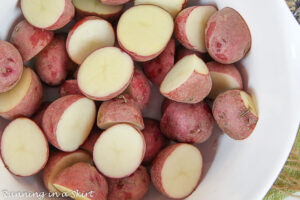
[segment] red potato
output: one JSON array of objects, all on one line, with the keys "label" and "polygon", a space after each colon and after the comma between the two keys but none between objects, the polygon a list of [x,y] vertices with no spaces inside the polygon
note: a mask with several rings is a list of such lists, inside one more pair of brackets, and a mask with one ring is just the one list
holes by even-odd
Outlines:
[{"label": "red potato", "polygon": [[212,81],[207,67],[205,63],[198,57],[194,54],[183,57],[180,61],[178,61],[175,65],[169,72],[164,79],[160,87],[161,94],[170,99],[178,102],[187,103],[197,103],[203,100],[209,93],[211,89],[212,85]]},{"label": "red potato", "polygon": [[150,61],[142,63],[144,71],[146,75],[152,83],[153,83],[159,86],[167,74],[174,65],[175,45],[175,41],[172,37],[164,51],[157,57],[154,59]]},{"label": "red potato", "polygon": [[42,122],[43,116],[47,108],[50,104],[50,102],[43,102],[41,106],[40,106],[38,110],[32,118],[33,121],[41,128],[42,128]]},{"label": "red potato", "polygon": [[118,6],[106,5],[102,3],[98,0],[73,0],[73,3],[75,7],[76,11],[76,17],[80,19],[87,16],[97,16],[105,19],[111,21],[115,20],[121,13],[123,9],[123,6],[121,5]]},{"label": "red potato", "polygon": [[161,112],[163,115],[165,111],[170,104],[176,102],[169,99],[165,98],[161,105]]},{"label": "red potato", "polygon": [[250,136],[255,128],[258,121],[258,112],[257,112],[253,101],[250,95],[245,92],[241,90],[229,90],[222,93],[215,99],[213,106],[213,115],[218,125],[227,135],[236,140],[241,140],[245,139]]},{"label": "red potato", "polygon": [[135,68],[132,80],[125,93],[129,94],[137,104],[142,111],[147,105],[150,99],[151,91],[150,85],[145,75],[140,69],[136,68]]},{"label": "red potato", "polygon": [[68,194],[68,196],[74,199],[99,200],[106,200],[108,192],[108,185],[106,179],[97,171],[95,167],[87,163],[80,162],[64,169],[58,174],[54,180],[53,185],[59,190]]},{"label": "red potato", "polygon": [[68,69],[72,68],[73,63],[71,61],[68,56],[66,49],[66,37],[63,35],[56,35],[46,48],[37,55],[36,59],[35,68],[40,77],[42,81],[49,85],[54,86],[56,86],[60,84],[66,79],[67,75]]},{"label": "red potato", "polygon": [[145,127],[142,131],[143,134],[145,139],[146,145],[146,150],[143,162],[145,163],[149,163],[153,160],[163,147],[167,144],[167,140],[161,132],[159,126],[160,128],[159,122],[156,120],[146,118],[144,119]]},{"label": "red potato", "polygon": [[203,101],[196,104],[186,104],[175,102],[171,102],[167,107],[162,117],[160,124],[161,131],[169,138],[180,142],[193,143],[203,143],[211,136],[213,128],[213,117],[207,104]]},{"label": "red potato", "polygon": [[116,124],[123,123],[128,123],[134,126],[138,129],[140,130],[144,129],[144,124],[142,114],[140,109],[133,99],[127,95],[120,95],[120,96],[114,99],[102,103],[99,109],[97,119],[97,126],[102,129],[106,129]]},{"label": "red potato", "polygon": [[14,88],[4,93],[0,93],[0,116],[6,119],[11,120],[21,116],[30,117],[37,111],[41,104],[43,95],[43,89],[40,81],[38,77],[32,69],[25,67],[23,70],[22,76],[20,80]]},{"label": "red potato", "polygon": [[115,47],[106,47],[97,50],[87,57],[80,67],[78,73],[77,77],[78,83],[80,89],[83,94],[91,99],[98,101],[104,101],[109,100],[119,95],[124,92],[130,83],[132,79],[134,71],[134,64],[130,56],[124,52],[120,49]]},{"label": "red potato", "polygon": [[5,41],[1,40],[0,41],[0,93],[6,92],[13,88],[18,82],[21,78],[23,70],[23,61],[21,56],[18,50],[11,44]]},{"label": "red potato", "polygon": [[123,199],[130,200],[141,200],[145,196],[148,191],[150,184],[150,177],[148,173],[146,168],[144,166],[140,166],[133,174],[128,177],[120,179],[108,179],[108,187],[109,189],[108,200],[119,200]]},{"label": "red potato", "polygon": [[207,52],[205,44],[205,30],[207,22],[212,15],[217,11],[216,7],[208,5],[209,6],[197,6],[189,7],[180,12],[177,16],[175,22],[175,36],[182,45],[187,48],[196,51],[203,53]]},{"label": "red potato", "polygon": [[102,3],[108,5],[121,5],[126,3],[130,1],[131,0],[98,0]]},{"label": "red potato", "polygon": [[96,50],[101,48],[110,46],[114,46],[115,40],[115,36],[114,31],[111,24],[107,21],[101,18],[93,16],[88,16],[77,22],[68,34],[67,42],[66,46],[68,54],[73,61],[78,64],[82,64],[85,59]]},{"label": "red potato", "polygon": [[60,193],[58,189],[53,185],[53,182],[57,175],[64,169],[71,166],[76,163],[81,162],[93,163],[92,162],[92,158],[87,152],[80,150],[76,150],[78,151],[68,153],[59,151],[55,150],[51,152],[49,160],[43,171],[43,181],[45,186],[48,191],[52,193],[56,192]]},{"label": "red potato", "polygon": [[179,61],[179,60],[188,55],[195,54],[205,62],[208,62],[212,60],[209,55],[208,53],[202,53],[198,52],[188,49],[184,48],[186,47],[180,46],[176,48],[175,57],[175,62]]},{"label": "red potato", "polygon": [[83,144],[85,140],[88,136],[93,126],[95,120],[96,112],[96,108],[95,103],[91,100],[83,96],[79,95],[70,95],[59,98],[55,101],[49,105],[45,112],[43,117],[42,126],[50,143],[57,148],[63,151],[69,152],[74,151],[79,148],[79,146]]},{"label": "red potato", "polygon": [[12,33],[11,38],[11,42],[19,51],[23,59],[24,63],[30,60],[46,47],[49,44],[53,38],[54,34],[52,31],[43,30],[36,28],[31,25],[25,20],[23,20],[16,25]]},{"label": "red potato", "polygon": [[178,13],[184,8],[187,2],[187,0],[152,0],[135,0],[134,3],[136,5],[146,4],[150,4],[158,6],[164,9],[169,12],[172,16],[174,19]]},{"label": "red potato", "polygon": [[40,128],[31,120],[27,118],[18,118],[9,123],[3,132],[1,139],[0,149],[1,157],[6,168],[13,174],[17,176],[30,176],[37,173],[44,168],[47,162],[49,155],[49,149],[47,140],[44,134]]},{"label": "red potato", "polygon": [[211,57],[218,62],[225,64],[231,64],[236,62],[242,59],[247,53],[250,49],[251,45],[251,35],[248,26],[242,17],[237,11],[232,8],[226,7],[214,14],[209,20],[207,24],[206,31],[206,46]]},{"label": "red potato", "polygon": [[143,158],[144,158],[146,146],[144,136],[139,130],[128,124],[120,124],[113,126],[103,132],[98,139],[95,144],[93,154],[93,159],[95,164],[97,168],[101,173],[107,177],[112,178],[123,178],[129,176],[136,171],[142,162]]},{"label": "red potato", "polygon": [[73,80],[66,80],[60,87],[60,96],[63,97],[61,96],[72,95],[76,95],[74,94],[80,95],[82,94],[79,88],[78,83],[76,79],[71,79]]},{"label": "red potato", "polygon": [[221,93],[227,90],[234,89],[243,89],[243,83],[241,75],[237,68],[233,65],[226,65],[215,62],[210,62],[206,64],[208,68],[209,69],[212,80],[212,89],[209,95],[208,96],[209,98],[214,99]]},{"label": "red potato", "polygon": [[120,47],[129,54],[130,54],[135,61],[139,61],[144,62],[153,59],[159,55],[166,47],[172,35],[174,27],[174,23],[172,17],[168,12],[157,6],[151,5],[139,5],[130,8],[123,13],[120,18],[117,27],[117,37]]},{"label": "red potato", "polygon": [[196,188],[199,185],[201,176],[203,163],[202,158],[201,152],[194,146],[189,144],[182,143],[169,146],[160,152],[156,158],[153,162],[151,169],[151,178],[153,183],[157,190],[167,197],[174,199],[183,199],[190,195]]},{"label": "red potato", "polygon": [[94,146],[102,131],[96,128],[92,130],[88,137],[85,141],[80,147],[80,149],[82,149],[92,154],[93,152]]},{"label": "red potato", "polygon": [[21,0],[21,9],[24,16],[29,23],[38,28],[48,30],[56,30],[62,28],[72,20],[75,14],[75,9],[72,3],[72,0]]}]

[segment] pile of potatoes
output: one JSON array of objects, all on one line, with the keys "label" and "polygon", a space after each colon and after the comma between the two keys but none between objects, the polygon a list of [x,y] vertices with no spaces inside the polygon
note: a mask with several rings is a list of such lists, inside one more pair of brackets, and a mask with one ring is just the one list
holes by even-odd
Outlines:
[{"label": "pile of potatoes", "polygon": [[[201,152],[193,144],[205,143],[212,134],[215,121],[224,132],[234,140],[243,140],[250,136],[258,122],[258,114],[251,96],[243,90],[243,79],[235,63],[244,58],[251,48],[251,35],[247,24],[238,12],[232,8],[227,7],[220,10],[211,5],[202,5],[186,7],[187,0],[134,0],[134,6],[124,9],[129,0],[21,0],[21,8],[25,19],[15,26],[9,42],[0,40],[0,116],[11,121],[2,133],[0,144],[1,158],[6,167],[13,175],[26,177],[33,175],[43,170],[43,182],[49,192],[63,193],[75,199],[112,200],[139,200],[145,196],[152,181],[156,189],[168,198],[179,199],[187,197],[196,189],[200,182],[203,164]],[[152,87],[158,87],[165,99],[161,106],[162,117],[158,120],[143,117],[143,112],[151,100],[151,91]],[[43,84],[53,87],[60,87],[60,97],[52,102],[43,102]],[[66,27],[71,21],[76,23],[69,31]],[[34,68],[25,66],[27,61],[33,61]],[[207,99],[214,102],[211,108],[208,104]]]}]

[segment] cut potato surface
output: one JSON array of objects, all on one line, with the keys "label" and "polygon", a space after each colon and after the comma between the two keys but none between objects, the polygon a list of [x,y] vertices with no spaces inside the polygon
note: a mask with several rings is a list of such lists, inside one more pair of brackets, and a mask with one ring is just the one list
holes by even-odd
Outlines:
[{"label": "cut potato surface", "polygon": [[107,5],[103,4],[98,0],[73,0],[73,3],[75,7],[76,8],[86,12],[93,13],[100,15],[111,14],[117,13],[121,11],[123,7],[122,5],[116,6]]},{"label": "cut potato surface", "polygon": [[195,50],[197,50],[201,52],[207,52],[205,41],[205,30],[207,23],[209,19],[217,10],[215,7],[211,6],[199,6],[192,10],[192,11],[187,19],[186,24],[186,32],[187,38],[192,45],[193,45]]},{"label": "cut potato surface", "polygon": [[143,135],[138,130],[131,126],[127,124],[120,124],[112,127],[103,132],[97,141],[94,147],[93,158],[94,162],[97,167],[105,176],[113,178],[122,178],[128,176],[134,172],[138,168],[142,161],[145,153],[145,141]]},{"label": "cut potato surface", "polygon": [[73,151],[77,149],[85,140],[88,136],[94,122],[96,114],[96,110],[95,105],[93,101],[86,98],[81,98],[72,104],[66,109],[61,117],[59,122],[57,126],[56,133],[57,141],[59,146],[66,151]]},{"label": "cut potato surface", "polygon": [[170,13],[173,17],[177,17],[176,16],[181,9],[185,6],[186,2],[186,0],[135,0],[135,5],[148,4],[156,5],[164,9]]},{"label": "cut potato surface", "polygon": [[132,78],[134,70],[134,65],[132,60],[130,56],[116,47],[107,47],[95,51],[89,56],[87,58],[80,67],[78,73],[78,84],[81,91],[86,95],[91,98],[95,100],[107,100],[112,98],[122,93],[126,89],[130,82]]},{"label": "cut potato surface", "polygon": [[0,113],[3,113],[11,110],[12,109],[22,101],[25,96],[26,95],[31,83],[32,79],[32,75],[30,69],[29,69],[25,67],[23,70],[23,72],[22,76],[20,80],[14,88],[4,93],[0,93]]},{"label": "cut potato surface", "polygon": [[39,28],[46,28],[51,26],[56,23],[63,13],[65,8],[65,4],[66,4],[65,0],[22,0],[21,3],[22,13],[23,11],[24,16],[29,23]]},{"label": "cut potato surface", "polygon": [[13,174],[21,176],[29,176],[39,172],[43,168],[47,161],[49,152],[48,149],[48,144],[46,139],[42,131],[32,120],[25,118],[18,118],[10,123],[5,129],[2,136],[1,145],[1,155],[4,162],[7,167]]},{"label": "cut potato surface", "polygon": [[170,14],[161,8],[157,6],[151,5],[139,5],[131,8],[124,12],[119,21],[117,29],[117,34],[120,45],[128,52],[133,55],[144,56],[144,57],[151,56],[157,54],[163,50],[166,46],[172,35],[174,25],[173,20]]},{"label": "cut potato surface", "polygon": [[241,91],[240,94],[244,104],[246,108],[248,108],[251,113],[252,113],[256,116],[258,117],[258,113],[256,109],[256,107],[253,101],[251,96],[245,92],[243,91]]},{"label": "cut potato surface", "polygon": [[166,193],[170,195],[170,197],[175,198],[183,198],[190,194],[195,188],[198,185],[202,170],[202,157],[200,151],[195,147],[191,145],[187,144],[182,144],[175,149],[168,157],[165,161],[161,171],[162,181],[162,185]]},{"label": "cut potato surface", "polygon": [[67,41],[67,49],[68,53],[71,58],[75,63],[80,64],[85,60],[87,56],[97,49],[109,46],[113,46],[115,42],[115,38],[114,31],[110,23],[100,18],[91,16],[93,17],[87,17],[78,22],[69,33]]},{"label": "cut potato surface", "polygon": [[186,56],[177,62],[173,68],[172,68],[163,81],[160,88],[163,93],[167,93],[174,90],[180,86],[189,79],[190,76],[195,72],[202,74],[208,74],[209,72],[206,65],[205,64],[199,57],[194,54]]}]

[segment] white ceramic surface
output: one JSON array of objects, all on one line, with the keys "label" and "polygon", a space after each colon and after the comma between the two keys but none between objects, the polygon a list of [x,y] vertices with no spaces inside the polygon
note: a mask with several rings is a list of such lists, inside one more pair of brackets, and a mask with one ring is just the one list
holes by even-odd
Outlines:
[{"label": "white ceramic surface", "polygon": [[[215,4],[220,8],[227,6],[233,7],[240,12],[248,24],[252,34],[253,42],[251,51],[241,64],[244,75],[247,79],[248,91],[254,95],[258,105],[260,119],[254,132],[249,138],[243,141],[235,141],[223,134],[219,134],[217,128],[211,140],[199,146],[204,155],[205,167],[204,177],[198,188],[188,199],[193,200],[259,200],[263,198],[276,179],[288,156],[295,138],[300,118],[300,28],[285,4],[284,0],[202,0],[200,4]],[[4,193],[8,191],[46,192],[39,176],[24,178],[15,177],[9,174],[0,161],[0,200],[36,199],[40,198],[20,198],[14,197],[6,198]],[[12,26],[21,14],[17,4],[17,0],[1,0],[0,15],[0,39],[7,39]],[[151,107],[144,115],[159,118],[159,103],[162,99],[155,97],[158,93],[154,93]],[[167,198],[160,195],[152,189],[146,197],[145,200],[162,200]],[[48,90],[47,97],[52,96],[55,89]],[[190,6],[199,2],[190,0]],[[2,129],[6,122],[0,120]],[[40,199],[50,199],[43,198],[41,193]]]}]

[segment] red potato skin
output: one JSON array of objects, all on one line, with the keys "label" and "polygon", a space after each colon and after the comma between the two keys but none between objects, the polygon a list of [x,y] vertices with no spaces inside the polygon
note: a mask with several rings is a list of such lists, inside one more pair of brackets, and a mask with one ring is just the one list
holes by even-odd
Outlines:
[{"label": "red potato skin", "polygon": [[47,108],[50,104],[50,102],[43,102],[39,109],[38,110],[32,118],[33,121],[41,128],[42,128],[42,122],[43,116]]},{"label": "red potato skin", "polygon": [[121,14],[123,11],[123,10],[122,8],[119,12],[108,14],[100,14],[92,12],[88,12],[80,10],[79,8],[74,8],[76,9],[76,13],[75,17],[78,21],[86,17],[90,16],[94,16],[102,18],[107,20],[108,21],[112,22],[116,20]]},{"label": "red potato skin", "polygon": [[[40,169],[40,170],[37,171],[30,175],[26,176],[21,176],[13,173],[6,164],[6,163],[2,155],[1,141],[3,136],[3,134],[2,134],[0,138],[0,159],[4,165],[4,166],[9,172],[15,176],[20,177],[29,177],[38,173],[45,168],[46,165],[49,159],[49,146],[47,142],[46,143],[48,152],[47,150],[47,157],[44,164],[43,165]],[[45,139],[46,142],[47,140],[47,139],[43,131],[41,129],[41,133],[42,132]],[[3,133],[4,133],[6,128],[7,128],[9,124],[5,127],[5,128],[2,133]],[[36,125],[40,128],[37,124]],[[24,117],[19,117],[22,118]]]},{"label": "red potato skin", "polygon": [[80,146],[80,148],[90,153],[91,155],[93,152],[94,146],[102,131],[98,129],[94,129],[89,135],[85,142]]},{"label": "red potato skin", "polygon": [[101,3],[109,5],[119,5],[124,4],[129,2],[131,0],[99,0]]},{"label": "red potato skin", "polygon": [[150,99],[151,91],[150,85],[145,75],[140,69],[136,68],[135,68],[132,80],[125,93],[128,93],[133,99],[137,104],[142,111],[146,106],[148,103]]},{"label": "red potato skin", "polygon": [[44,30],[36,28],[31,25],[25,20],[22,21],[16,25],[12,33],[10,41],[19,51],[23,59],[24,63],[30,60],[46,47],[51,41],[53,39],[54,33],[51,31]]},{"label": "red potato skin", "polygon": [[140,166],[133,174],[128,177],[120,179],[108,179],[108,185],[109,189],[108,200],[119,200],[123,199],[130,200],[140,200],[144,197],[148,190],[150,186],[150,178],[148,174],[147,170],[144,166]]},{"label": "red potato skin", "polygon": [[49,142],[55,147],[58,149],[62,150],[59,145],[56,136],[56,129],[60,119],[66,109],[74,103],[82,98],[84,98],[84,96],[78,95],[69,95],[60,98],[55,101],[49,105],[44,114],[42,124],[43,130],[44,130]]},{"label": "red potato skin", "polygon": [[169,92],[170,93],[163,93],[161,90],[161,94],[171,100],[179,102],[192,104],[197,103],[203,100],[209,93],[212,87],[212,81],[209,73],[207,74],[202,74],[195,72],[183,83],[183,84],[174,90]]},{"label": "red potato skin", "polygon": [[163,115],[165,111],[170,104],[176,102],[169,99],[165,98],[161,105],[161,111],[162,115]]},{"label": "red potato skin", "polygon": [[26,94],[20,102],[20,103],[13,108],[9,111],[2,113],[0,113],[0,116],[6,119],[11,120],[22,116],[26,117],[30,117],[37,111],[41,104],[43,95],[43,90],[42,85],[37,75],[36,75],[34,71],[29,68],[32,77],[30,85]]},{"label": "red potato skin", "polygon": [[145,140],[146,144],[146,150],[143,162],[146,163],[146,164],[151,162],[165,145],[167,144],[167,140],[161,132],[159,126],[160,128],[160,125],[158,121],[153,119],[145,118],[144,121],[145,127],[142,131],[142,132],[144,135]]},{"label": "red potato skin", "polygon": [[160,125],[161,130],[164,134],[166,136],[171,139],[179,142],[194,143],[203,143],[211,136],[214,122],[213,117],[207,104],[203,101],[196,104],[186,104],[175,102],[171,102],[167,107],[165,111],[161,120]]},{"label": "red potato skin", "polygon": [[[162,150],[157,156],[153,162],[153,163],[150,170],[151,178],[153,184],[157,190],[167,197],[171,198],[175,199],[169,195],[164,189],[162,183],[162,176],[161,176],[164,163],[169,156],[170,155],[171,155],[173,151],[181,145],[184,145],[184,143],[178,143],[169,146]],[[197,185],[199,185],[200,181],[200,178],[199,181]],[[197,186],[193,189],[195,190],[197,187]],[[192,192],[190,194],[186,196],[186,197],[190,195]]]},{"label": "red potato skin", "polygon": [[71,95],[82,95],[82,94],[79,88],[78,83],[76,79],[71,79],[73,80],[67,80],[61,85],[60,90],[60,94],[61,98],[62,96]]},{"label": "red potato skin", "polygon": [[208,53],[202,53],[191,50],[186,48],[182,46],[181,46],[177,48],[176,49],[175,58],[175,62],[179,61],[179,60],[188,55],[195,54],[205,62],[208,62],[212,60],[209,55]]},{"label": "red potato skin", "polygon": [[[48,184],[49,184],[49,180],[53,170],[58,163],[63,159],[71,155],[79,154],[86,155],[87,158],[91,158],[85,162],[88,162],[92,163],[92,159],[90,155],[86,152],[81,150],[78,150],[74,152],[64,152],[56,150],[53,150],[50,155],[50,157],[47,164],[46,165],[43,172],[43,181],[44,185],[48,191],[53,192],[50,188]],[[69,166],[73,165],[75,163],[71,162],[73,163],[69,163]],[[83,161],[84,160],[80,161],[83,162]]]},{"label": "red potato skin", "polygon": [[23,61],[21,56],[19,52],[13,45],[8,42],[1,40],[0,41],[0,93],[8,91],[14,87],[18,82],[21,78],[23,70]]},{"label": "red potato skin", "polygon": [[68,66],[68,65],[72,65],[72,63],[68,56],[66,49],[66,37],[63,35],[58,35],[53,38],[53,39],[45,49],[37,55],[36,59],[36,63],[35,67],[37,72],[42,80],[44,82],[49,85],[54,86],[61,84],[66,78],[68,69],[73,68]]},{"label": "red potato skin", "polygon": [[108,191],[108,185],[106,180],[96,169],[96,168],[91,165],[87,163],[80,162],[66,168],[60,172],[57,176],[54,181],[54,184],[60,185],[72,190],[73,191],[78,191],[80,195],[81,194],[88,193],[87,196],[90,200],[105,200],[107,199]]},{"label": "red potato skin", "polygon": [[256,126],[258,119],[258,117],[254,115],[250,110],[248,113],[248,108],[244,104],[240,94],[240,90],[230,90],[220,94],[215,100],[213,106],[212,112],[215,119],[218,125],[227,135],[236,140],[241,140],[245,139],[251,135]]},{"label": "red potato skin", "polygon": [[250,31],[246,23],[240,14],[232,8],[227,7],[217,12],[209,19],[206,29],[206,46],[211,57],[218,62],[225,64],[231,64],[236,62],[242,59],[247,53],[251,47],[251,36]]},{"label": "red potato skin", "polygon": [[97,121],[97,126],[100,128],[107,123],[127,123],[131,124],[137,128],[141,130],[144,129],[144,124],[142,114],[138,106],[133,100],[132,98],[127,95],[122,95],[109,101],[107,101],[102,103],[98,112]]},{"label": "red potato skin", "polygon": [[152,60],[147,62],[142,63],[144,71],[146,75],[152,83],[153,83],[159,86],[167,74],[174,65],[175,45],[175,41],[172,37],[165,49],[159,56]]}]

